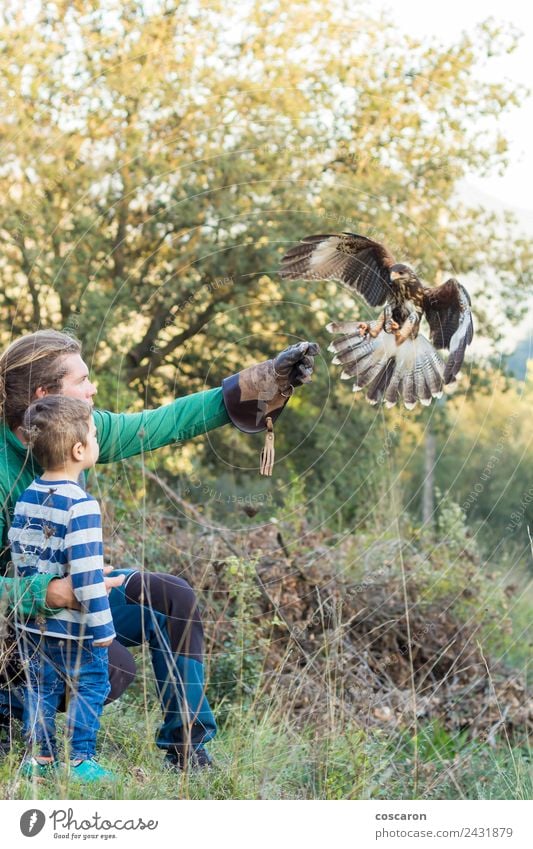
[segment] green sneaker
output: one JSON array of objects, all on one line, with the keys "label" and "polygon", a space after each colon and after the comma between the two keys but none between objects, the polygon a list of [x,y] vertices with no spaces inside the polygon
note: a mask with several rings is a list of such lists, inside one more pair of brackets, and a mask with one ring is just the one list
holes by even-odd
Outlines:
[{"label": "green sneaker", "polygon": [[75,766],[71,761],[69,768],[71,778],[86,783],[90,783],[104,781],[116,781],[117,777],[110,771],[101,766],[95,759],[91,758],[82,761]]},{"label": "green sneaker", "polygon": [[45,778],[50,777],[56,773],[60,765],[57,760],[50,760],[31,756],[24,759],[20,768],[20,774],[25,777],[30,778],[36,777],[39,778]]}]

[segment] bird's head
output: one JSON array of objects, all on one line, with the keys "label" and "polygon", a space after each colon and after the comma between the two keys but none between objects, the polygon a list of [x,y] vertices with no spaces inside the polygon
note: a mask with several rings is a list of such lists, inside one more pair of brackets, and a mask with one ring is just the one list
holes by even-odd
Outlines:
[{"label": "bird's head", "polygon": [[390,280],[393,282],[404,282],[414,281],[417,279],[412,269],[403,264],[393,264],[389,270],[390,276]]}]

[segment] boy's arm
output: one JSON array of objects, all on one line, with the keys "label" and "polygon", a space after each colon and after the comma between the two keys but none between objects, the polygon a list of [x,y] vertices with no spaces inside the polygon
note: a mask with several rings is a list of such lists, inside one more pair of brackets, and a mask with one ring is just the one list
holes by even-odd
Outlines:
[{"label": "boy's arm", "polygon": [[94,416],[100,449],[99,463],[113,462],[156,449],[166,445],[187,440],[230,422],[223,399],[223,390],[219,388],[190,395],[153,410],[147,410],[137,413],[126,413],[114,414],[108,411],[94,410]]},{"label": "boy's arm", "polygon": [[65,541],[65,549],[69,564],[73,590],[84,614],[86,630],[93,634],[93,643],[97,645],[106,643],[116,636],[104,581],[102,532],[100,508],[98,502],[89,495],[86,499],[74,503],[69,512],[69,519]]}]

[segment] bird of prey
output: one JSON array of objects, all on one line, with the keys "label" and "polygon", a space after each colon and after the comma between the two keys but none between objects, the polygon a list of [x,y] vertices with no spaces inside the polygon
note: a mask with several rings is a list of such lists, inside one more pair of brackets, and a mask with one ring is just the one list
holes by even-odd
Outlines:
[{"label": "bird of prey", "polygon": [[[354,379],[353,391],[367,390],[366,398],[372,404],[383,402],[390,408],[401,399],[407,409],[412,409],[418,401],[427,407],[433,398],[441,397],[444,386],[455,381],[463,361],[466,348],[473,339],[473,324],[468,291],[452,277],[440,286],[426,287],[409,266],[397,263],[385,246],[364,236],[345,232],[338,234],[311,235],[305,238],[285,254],[281,262],[280,277],[289,280],[325,280],[338,281],[354,292],[360,294],[371,307],[385,307],[377,320],[365,322],[351,321],[333,322],[327,325],[327,331],[339,336],[328,349],[336,354],[332,362],[344,366],[341,379]],[[428,321],[430,341],[419,333],[421,320],[424,315]],[[435,349],[449,349],[449,356],[445,364]]]}]

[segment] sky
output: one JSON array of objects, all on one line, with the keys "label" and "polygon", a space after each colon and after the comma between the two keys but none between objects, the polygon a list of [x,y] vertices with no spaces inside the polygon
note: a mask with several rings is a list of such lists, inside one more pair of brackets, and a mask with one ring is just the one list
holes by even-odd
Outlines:
[{"label": "sky", "polygon": [[[431,3],[420,0],[385,0],[385,8],[390,9],[390,14],[398,23],[399,28],[416,36],[439,36],[444,43],[452,43],[463,30],[470,31],[480,22],[492,16],[498,22],[509,22],[515,25],[523,34],[519,48],[509,56],[489,62],[489,78],[495,80],[506,78],[533,88],[533,9],[528,9],[524,0],[446,0],[442,3]],[[531,142],[531,129],[533,125],[533,95],[526,99],[521,107],[506,114],[504,132],[511,143],[511,164],[504,176],[480,177],[472,174],[461,189],[474,200],[483,201],[496,209],[502,206],[515,210],[523,228],[533,236],[533,196],[531,190],[533,171],[533,146]]]}]

